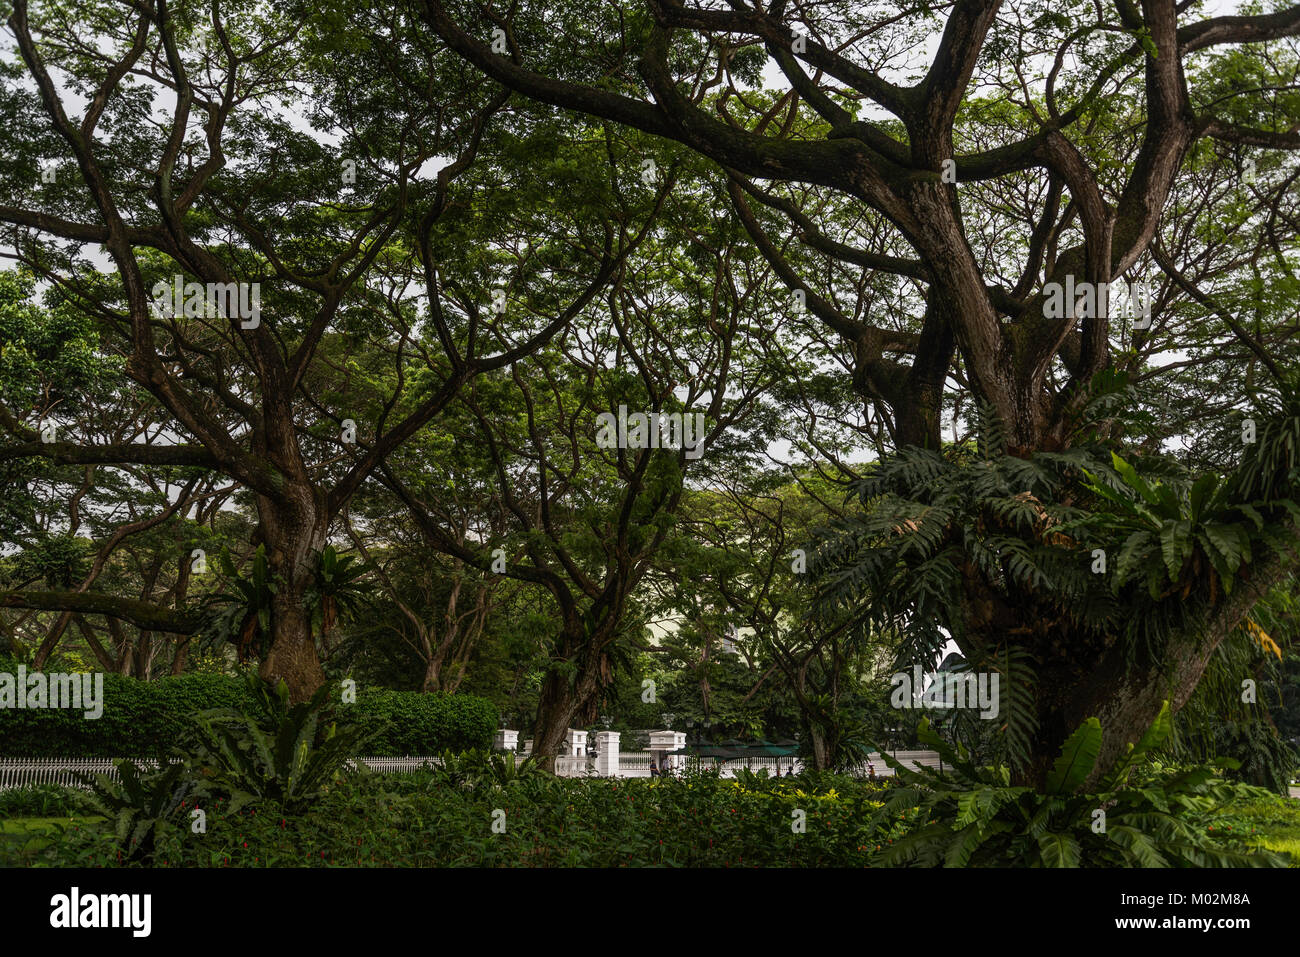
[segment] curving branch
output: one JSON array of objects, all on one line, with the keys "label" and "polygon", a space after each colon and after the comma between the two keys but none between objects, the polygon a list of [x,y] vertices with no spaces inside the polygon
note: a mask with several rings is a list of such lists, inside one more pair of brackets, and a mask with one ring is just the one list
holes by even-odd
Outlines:
[{"label": "curving branch", "polygon": [[142,600],[123,598],[95,592],[0,591],[0,607],[103,615],[116,620],[125,621],[145,630],[187,635],[195,634],[201,626],[200,616],[189,612],[165,608]]}]

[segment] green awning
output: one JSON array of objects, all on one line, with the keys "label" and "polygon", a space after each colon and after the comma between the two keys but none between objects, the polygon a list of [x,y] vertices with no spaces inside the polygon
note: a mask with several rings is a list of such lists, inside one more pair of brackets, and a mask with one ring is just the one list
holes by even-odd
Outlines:
[{"label": "green awning", "polygon": [[780,743],[764,742],[746,744],[741,742],[691,746],[670,753],[677,754],[691,754],[703,758],[713,758],[725,760],[743,759],[749,757],[786,757],[798,755],[798,742]]}]

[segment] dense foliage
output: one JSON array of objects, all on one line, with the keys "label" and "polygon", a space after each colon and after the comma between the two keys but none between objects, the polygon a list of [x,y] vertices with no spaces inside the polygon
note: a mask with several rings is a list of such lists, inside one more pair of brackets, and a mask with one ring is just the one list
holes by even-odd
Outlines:
[{"label": "dense foliage", "polygon": [[[230,709],[240,714],[257,715],[258,704],[243,678],[223,675],[191,674],[164,677],[152,682],[107,673],[103,678],[103,715],[89,721],[82,711],[67,709],[0,709],[0,748],[5,756],[91,758],[118,757],[152,759],[166,756],[176,744],[190,736],[198,728],[200,713],[214,709]],[[499,720],[491,703],[471,695],[450,695],[357,688],[355,706],[357,718],[377,732],[367,751],[376,755],[434,754],[445,750],[490,747]],[[0,670],[16,674],[17,662],[0,659]],[[334,700],[342,700],[339,688],[333,688]]]},{"label": "dense foliage", "polygon": [[1101,750],[1102,733],[1096,718],[1084,723],[1065,743],[1042,790],[1013,786],[1006,767],[976,767],[963,748],[951,749],[923,723],[921,739],[939,750],[949,770],[908,769],[885,756],[903,784],[884,805],[879,817],[886,820],[900,810],[920,808],[923,821],[884,855],[886,863],[927,866],[1114,867],[1286,867],[1288,858],[1267,852],[1241,853],[1218,845],[1211,824],[1222,808],[1235,801],[1267,799],[1268,793],[1247,785],[1225,782],[1211,767],[1165,768],[1150,763],[1150,753],[1170,734],[1171,718],[1166,704],[1156,723],[1092,789],[1085,788]]},{"label": "dense foliage", "polygon": [[[702,773],[661,780],[558,779],[538,772],[494,773],[480,756],[449,775],[436,771],[345,778],[331,786],[306,814],[286,815],[272,802],[253,803],[232,811],[226,799],[207,800],[207,833],[193,834],[187,813],[161,832],[151,855],[156,866],[271,867],[483,866],[498,867],[592,866],[615,867],[865,867],[890,865],[916,847],[908,836],[938,826],[957,836],[963,824],[920,816],[915,809],[886,810],[895,791],[889,786],[829,774],[774,780],[758,775],[733,781]],[[131,862],[106,822],[87,811],[83,798],[42,789],[0,796],[0,809],[40,819],[0,840],[0,859],[31,864],[113,867]],[[1300,811],[1283,799],[1237,795],[1231,803],[1216,803],[1189,823],[1201,854],[1270,863],[1278,860],[1258,853],[1264,847],[1300,854]],[[792,828],[798,810],[807,812],[803,834]],[[1013,863],[987,854],[974,863]]]}]

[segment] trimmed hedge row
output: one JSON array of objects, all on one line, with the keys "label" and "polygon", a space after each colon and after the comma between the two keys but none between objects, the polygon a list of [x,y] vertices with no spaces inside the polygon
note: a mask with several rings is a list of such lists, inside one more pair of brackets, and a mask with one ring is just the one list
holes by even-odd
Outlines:
[{"label": "trimmed hedge row", "polygon": [[[164,756],[194,724],[194,713],[213,708],[234,708],[248,713],[255,705],[243,678],[205,674],[170,676],[149,682],[113,674],[104,674],[102,717],[89,721],[81,710],[0,708],[0,757],[127,757],[152,758]],[[498,719],[495,707],[485,699],[463,695],[424,694],[383,689],[358,689],[356,705],[343,706],[344,712],[372,726],[385,726],[379,738],[365,747],[366,753],[383,756],[433,754],[449,749],[456,751],[491,747]],[[0,657],[0,671],[16,674],[16,664]]]},{"label": "trimmed hedge row", "polygon": [[492,747],[499,719],[498,709],[488,699],[470,695],[427,694],[387,689],[358,690],[356,703],[347,707],[350,714],[368,727],[383,727],[378,739],[364,747],[365,753],[379,756],[400,755],[428,755],[445,751],[487,750]]},{"label": "trimmed hedge row", "polygon": [[[917,822],[915,810],[891,815],[883,823],[875,817],[890,793],[886,786],[830,775],[739,781],[694,772],[668,779],[557,778],[541,772],[524,773],[504,787],[462,787],[433,772],[345,776],[304,813],[288,816],[273,801],[250,805],[232,813],[227,802],[204,801],[208,830],[194,835],[184,812],[160,835],[154,865],[173,867],[451,867],[864,867]],[[0,841],[0,866],[122,867],[112,821],[83,819],[44,846],[18,844],[8,862]],[[507,827],[499,834],[492,825],[504,811]],[[804,830],[791,827],[798,817],[807,817]]]}]

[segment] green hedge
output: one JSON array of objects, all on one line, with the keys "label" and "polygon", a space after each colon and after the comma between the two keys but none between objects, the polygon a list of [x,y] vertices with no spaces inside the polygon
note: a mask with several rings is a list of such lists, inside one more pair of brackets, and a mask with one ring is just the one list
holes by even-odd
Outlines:
[{"label": "green hedge", "polygon": [[[345,776],[304,813],[289,816],[269,801],[231,812],[227,802],[205,801],[208,830],[199,836],[190,831],[188,815],[180,814],[158,839],[156,866],[421,867],[864,867],[906,832],[908,811],[880,823],[875,817],[889,793],[884,785],[833,776],[735,781],[697,772],[670,779],[557,778],[543,773],[526,774],[502,787],[462,787],[429,773]],[[8,862],[0,844],[0,866],[121,867],[112,821],[82,819],[47,844],[16,845]],[[802,817],[805,828],[791,826]]]},{"label": "green hedge", "polygon": [[[192,727],[196,711],[231,707],[248,712],[254,704],[243,678],[204,674],[169,676],[150,682],[105,673],[103,714],[96,720],[87,720],[81,710],[0,708],[0,757],[161,757]],[[491,746],[498,719],[495,707],[485,699],[469,696],[431,695],[382,689],[358,689],[356,703],[343,709],[368,724],[385,728],[378,739],[364,749],[372,755],[427,755],[449,749],[457,751]],[[0,658],[0,671],[16,672],[16,663]]]},{"label": "green hedge", "polygon": [[[0,756],[21,757],[160,757],[193,725],[193,714],[204,709],[230,707],[242,710],[252,707],[252,698],[241,679],[201,674],[175,676],[147,682],[114,674],[104,674],[102,715],[96,720],[86,719],[83,711],[67,709],[0,709]],[[14,672],[13,668],[0,663],[0,670]]]},{"label": "green hedge", "polygon": [[358,720],[368,725],[384,727],[380,737],[364,749],[369,755],[427,755],[449,750],[457,752],[491,748],[499,718],[497,708],[487,699],[469,695],[424,694],[386,689],[358,690],[356,705],[349,706]]}]

